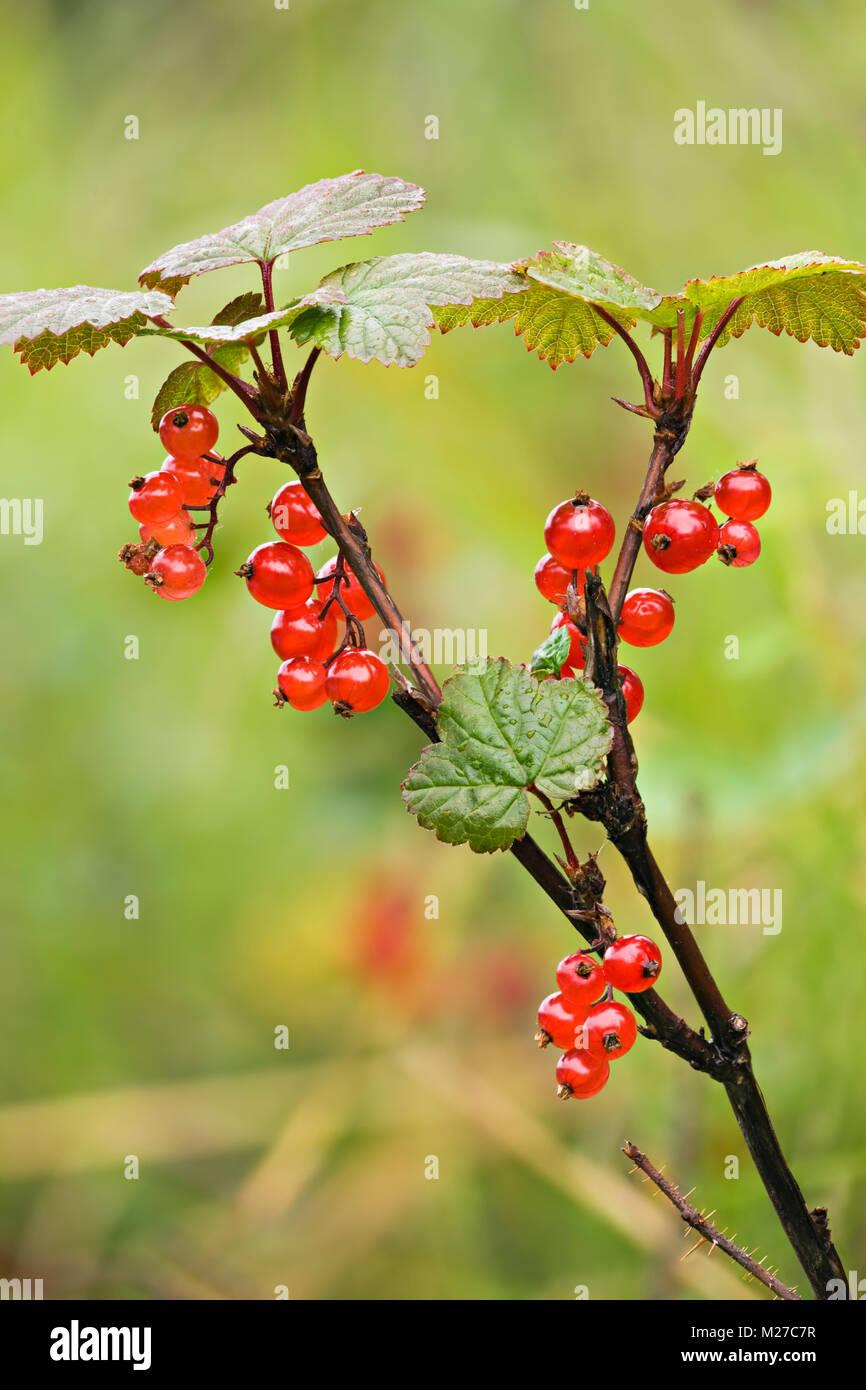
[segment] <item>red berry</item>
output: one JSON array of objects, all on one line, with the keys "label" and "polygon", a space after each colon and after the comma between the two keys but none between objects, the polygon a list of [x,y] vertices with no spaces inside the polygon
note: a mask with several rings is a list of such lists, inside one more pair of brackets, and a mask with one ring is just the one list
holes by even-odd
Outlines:
[{"label": "red berry", "polygon": [[559,1087],[558,1095],[562,1098],[586,1099],[598,1093],[605,1085],[609,1076],[609,1063],[605,1059],[594,1056],[583,1049],[574,1049],[564,1053],[557,1062],[556,1077]]},{"label": "red berry", "polygon": [[286,483],[275,495],[269,507],[269,513],[276,531],[285,540],[299,546],[311,546],[325,539],[328,534],[322,524],[320,513],[306,492],[300,481]]},{"label": "red berry", "polygon": [[202,507],[207,505],[216,490],[219,480],[217,467],[202,460],[198,461],[170,456],[165,460],[161,471],[174,478],[181,490],[184,506]]},{"label": "red berry", "polygon": [[166,522],[155,524],[141,523],[139,527],[140,540],[145,543],[152,539],[162,546],[169,546],[177,544],[195,545],[197,536],[196,529],[188,512],[180,511]]},{"label": "red berry", "polygon": [[168,474],[156,470],[143,477],[135,477],[130,484],[131,490],[128,503],[131,514],[139,522],[156,524],[167,521],[178,514],[183,504],[182,490],[178,482]]},{"label": "red berry", "polygon": [[188,546],[177,544],[161,550],[156,556],[145,579],[161,597],[170,600],[180,600],[188,597],[200,589],[206,577],[207,571],[203,560],[197,551]]},{"label": "red berry", "polygon": [[378,706],[387,696],[390,686],[390,678],[387,666],[375,653],[365,648],[347,647],[337,655],[327,670],[327,696],[336,705],[343,706],[352,713],[366,712]]},{"label": "red berry", "polygon": [[313,571],[308,559],[299,549],[283,541],[263,543],[255,549],[238,572],[245,579],[251,596],[264,606],[274,609],[290,609],[300,607],[310,598],[313,590]]},{"label": "red berry", "polygon": [[577,1044],[579,1032],[588,1012],[589,1007],[567,998],[559,992],[550,995],[543,1001],[538,1010],[539,1033],[535,1036],[540,1046],[545,1047],[551,1042],[557,1047],[566,1050],[574,1048]]},{"label": "red berry", "polygon": [[622,683],[623,694],[626,706],[626,715],[627,723],[631,723],[639,713],[644,703],[644,688],[638,675],[630,668],[620,664],[618,670]]},{"label": "red berry", "polygon": [[618,628],[619,636],[627,643],[640,647],[653,646],[663,641],[671,632],[675,617],[673,601],[665,592],[647,588],[639,588],[629,592],[624,601]]},{"label": "red berry", "polygon": [[613,1000],[604,1000],[591,1008],[583,1026],[583,1046],[590,1055],[613,1060],[625,1054],[633,1046],[637,1036],[637,1024],[633,1013],[625,1005]]},{"label": "red berry", "polygon": [[612,518],[605,506],[579,492],[575,497],[562,503],[551,511],[545,524],[544,534],[549,553],[561,564],[572,569],[583,569],[600,563],[609,553],[615,537],[615,526]]},{"label": "red berry", "polygon": [[709,509],[698,502],[679,499],[673,499],[658,505],[651,510],[644,523],[643,542],[646,553],[656,566],[667,573],[686,573],[706,562],[716,549],[718,542],[718,524]]},{"label": "red berry", "polygon": [[653,987],[661,971],[661,953],[653,940],[641,935],[629,935],[618,938],[606,949],[603,960],[603,972],[610,985],[627,993],[639,993]]},{"label": "red berry", "polygon": [[175,457],[198,458],[212,448],[218,438],[219,428],[216,418],[210,410],[200,405],[189,404],[175,407],[164,414],[158,428],[159,437],[166,450]]},{"label": "red berry", "polygon": [[731,519],[720,528],[718,554],[725,564],[734,567],[747,567],[756,561],[761,551],[761,543],[758,531],[749,521]]},{"label": "red berry", "polygon": [[301,711],[310,711],[321,706],[327,701],[326,684],[326,670],[321,662],[308,655],[300,655],[283,662],[278,671],[278,685],[287,702],[294,708]]},{"label": "red berry", "polygon": [[731,518],[742,521],[755,521],[765,514],[771,502],[772,492],[768,479],[755,468],[753,463],[730,471],[723,475],[715,485],[714,498],[722,513]]},{"label": "red berry", "polygon": [[[373,616],[375,610],[354,574],[346,564],[344,575],[339,587],[340,596],[355,616],[361,619]],[[337,564],[337,557],[332,557],[317,573],[318,579],[327,579],[334,574]],[[330,598],[335,588],[334,584],[325,583],[317,585],[317,592],[323,602]],[[376,571],[383,584],[387,581],[379,567],[375,566]],[[332,607],[339,615],[342,611],[335,602]]]},{"label": "red berry", "polygon": [[270,634],[274,652],[284,661],[292,657],[304,655],[323,661],[334,652],[337,638],[337,622],[333,607],[321,620],[318,615],[320,605],[316,597],[312,596],[303,607],[275,613],[271,627]]},{"label": "red berry", "polygon": [[605,978],[600,963],[585,952],[578,952],[568,956],[559,963],[556,972],[556,979],[563,996],[570,1003],[587,1006],[598,1000],[605,987]]},{"label": "red berry", "polygon": [[[586,636],[579,630],[566,613],[560,611],[553,619],[550,630],[552,633],[562,627],[567,629],[570,639],[570,645],[569,652],[562,670],[565,674],[571,674],[574,667],[582,668],[585,664],[585,647],[587,640]],[[570,668],[568,672],[564,671],[566,665]]]},{"label": "red berry", "polygon": [[[562,565],[546,552],[537,563],[534,574],[536,585],[543,597],[557,604],[565,603],[567,587],[572,583],[573,571]],[[582,593],[584,588],[584,575],[582,570],[577,570],[576,575],[577,581],[575,586],[578,593]]]}]

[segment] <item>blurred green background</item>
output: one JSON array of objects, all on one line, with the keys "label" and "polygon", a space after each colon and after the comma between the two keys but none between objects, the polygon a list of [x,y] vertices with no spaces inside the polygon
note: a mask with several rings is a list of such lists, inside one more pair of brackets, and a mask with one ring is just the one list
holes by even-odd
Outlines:
[{"label": "blurred green background", "polygon": [[[534,1010],[574,937],[512,860],[443,847],[404,814],[398,786],[421,741],[390,705],[354,722],[274,711],[267,617],[231,572],[269,532],[263,506],[284,477],[277,464],[249,463],[227,507],[207,588],[189,604],[158,603],[114,558],[131,533],[126,480],[161,464],[149,403],[181,350],[145,339],[30,379],[8,351],[0,363],[4,496],[44,498],[44,544],[2,537],[2,1051],[0,1055],[0,1275],[44,1277],[46,1297],[273,1298],[474,1299],[653,1298],[762,1297],[718,1257],[682,1262],[681,1223],[627,1173],[619,1146],[629,1136],[792,1283],[798,1274],[720,1091],[660,1049],[642,1042],[590,1106],[555,1101],[552,1056],[533,1049]],[[283,297],[340,263],[380,252],[431,249],[513,260],[561,238],[587,243],[660,290],[807,248],[863,259],[863,6],[795,3],[638,4],[445,0],[424,8],[356,0],[118,5],[38,2],[2,15],[3,291],[78,283],[126,287],[159,250],[230,222],[308,181],[360,167],[413,179],[429,190],[426,210],[365,240],[301,252],[277,280]],[[866,1140],[858,1014],[863,999],[866,715],[864,537],[827,535],[827,500],[866,490],[863,363],[755,329],[711,361],[681,468],[692,488],[756,454],[775,486],[758,565],[735,573],[715,564],[669,584],[679,604],[673,639],[634,658],[647,692],[635,733],[656,852],[673,884],[782,889],[783,930],[699,926],[699,938],[732,1004],[752,1020],[757,1073],[809,1204],[827,1203],[845,1267],[861,1268],[866,1237]],[[308,417],[332,491],[362,513],[400,605],[418,627],[487,629],[489,652],[525,660],[551,621],[531,579],[546,511],[579,483],[625,520],[643,474],[649,428],[608,401],[635,392],[633,365],[620,343],[552,373],[503,327],[438,338],[413,371],[323,361],[311,389]],[[674,145],[673,111],[697,103],[784,108],[784,152]],[[254,280],[243,268],[202,278],[183,292],[179,321],[197,323]],[[650,917],[607,848],[608,899],[621,931],[650,929]],[[695,1023],[695,1010],[669,961],[663,991]],[[234,436],[234,401],[221,401],[221,446]],[[601,847],[597,826],[577,826],[580,852]],[[140,896],[139,920],[123,916],[128,894]],[[290,789],[274,789],[277,765],[290,768]],[[139,117],[140,139],[124,139],[126,116]],[[140,659],[124,659],[126,636],[139,637]],[[727,1156],[741,1158],[739,1180],[724,1178]],[[439,140],[424,139],[426,116],[439,117]],[[724,659],[727,636],[739,637],[739,660]],[[290,1029],[290,1050],[273,1047],[278,1026]]]}]

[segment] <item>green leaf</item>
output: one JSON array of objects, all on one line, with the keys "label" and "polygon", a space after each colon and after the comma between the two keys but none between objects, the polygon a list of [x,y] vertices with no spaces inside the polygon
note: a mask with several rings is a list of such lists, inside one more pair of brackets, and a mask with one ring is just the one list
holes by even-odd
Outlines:
[{"label": "green leaf", "polygon": [[123,344],[145,331],[148,315],[163,315],[174,308],[172,300],[162,292],[125,292],[79,285],[55,290],[42,290],[0,296],[0,343],[13,345],[32,374],[43,369],[49,370],[58,362],[67,363],[82,351],[91,355],[111,342]]},{"label": "green leaf", "polygon": [[331,306],[345,303],[345,295],[334,286],[320,286],[310,293],[282,308],[231,323],[214,323],[208,326],[176,327],[154,327],[143,330],[147,334],[169,338],[179,341],[192,341],[202,345],[237,343],[247,340],[259,341],[269,329],[288,327],[311,306]]},{"label": "green leaf", "polygon": [[783,331],[803,342],[810,340],[851,356],[866,333],[866,266],[811,250],[767,264],[753,266],[734,275],[689,281],[682,293],[704,313],[700,337],[708,336],[729,304],[742,296],[743,300],[718,339],[719,346],[744,333],[754,322],[779,336]]},{"label": "green leaf", "polygon": [[577,296],[589,302],[601,303],[608,311],[625,311],[626,317],[616,314],[624,322],[633,322],[637,313],[649,314],[661,303],[662,297],[655,291],[645,286],[611,262],[586,247],[567,242],[555,242],[552,250],[542,250],[534,259],[521,263],[532,280],[549,288]]},{"label": "green leaf", "polygon": [[272,261],[282,254],[319,243],[367,234],[377,227],[400,221],[423,205],[425,193],[417,186],[397,178],[359,171],[310,184],[286,197],[275,200],[248,217],[220,231],[177,246],[157,257],[139,276],[140,284],[159,287],[168,280],[187,280],[193,276],[240,263]]},{"label": "green leaf", "polygon": [[256,292],[245,292],[233,299],[221,310],[215,315],[212,321],[212,325],[230,325],[234,326],[259,315],[264,309],[262,295]]},{"label": "green leaf", "polygon": [[574,361],[579,355],[589,358],[598,346],[606,346],[616,332],[593,308],[590,300],[600,303],[625,326],[632,326],[636,315],[648,316],[650,308],[661,302],[657,294],[590,250],[567,243],[556,243],[553,251],[541,251],[536,258],[515,263],[513,269],[524,282],[523,294],[504,294],[500,301],[480,300],[467,307],[449,307],[435,311],[435,323],[443,333],[467,324],[478,327],[515,318],[515,334],[522,336],[529,350],[533,350],[555,370],[561,363]]},{"label": "green leaf", "polygon": [[[210,405],[226,387],[224,382],[204,364],[196,360],[182,363],[171,372],[157,394],[151,412],[152,428],[156,431],[162,417],[168,410],[184,404]],[[262,296],[255,292],[247,292],[236,297],[215,315],[213,325],[236,325],[260,313],[262,305]],[[238,372],[249,356],[246,344],[242,342],[215,347],[212,354],[216,362],[234,373]]]},{"label": "green leaf", "polygon": [[564,625],[554,630],[540,645],[533,654],[530,665],[530,674],[537,675],[558,674],[569,654],[571,642],[570,634]]},{"label": "green leaf", "polygon": [[458,256],[423,253],[382,257],[341,267],[323,280],[319,289],[341,293],[345,301],[343,307],[313,310],[299,317],[291,332],[299,343],[313,342],[336,358],[345,353],[366,363],[374,358],[386,365],[411,366],[420,360],[429,344],[435,306],[460,305],[470,307],[477,300],[493,301],[522,292],[523,282],[508,265]]},{"label": "green leaf", "polygon": [[[168,410],[184,404],[210,405],[226,387],[224,382],[204,364],[195,359],[178,365],[168,376],[156,396],[151,413],[151,421],[154,431],[158,430],[159,421]],[[216,348],[212,355],[220,365],[235,373],[241,369],[249,355],[246,346],[242,344],[231,344]]]},{"label": "green leaf", "polygon": [[580,679],[540,682],[525,669],[501,658],[463,666],[445,685],[437,720],[442,742],[426,747],[404,783],[403,794],[408,810],[440,839],[451,844],[466,843],[477,853],[506,849],[527,830],[530,808],[528,788],[532,785],[556,802],[596,785],[601,776],[612,733],[602,699],[594,687]]}]

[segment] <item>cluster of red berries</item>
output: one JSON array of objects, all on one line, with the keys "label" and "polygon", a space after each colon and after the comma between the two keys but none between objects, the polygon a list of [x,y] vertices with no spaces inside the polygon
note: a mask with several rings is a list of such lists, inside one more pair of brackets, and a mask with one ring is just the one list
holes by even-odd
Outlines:
[{"label": "cluster of red berries", "polygon": [[[728,566],[743,567],[752,564],[760,552],[760,538],[752,522],[766,513],[771,501],[771,485],[752,460],[726,473],[712,488],[701,489],[694,500],[672,498],[659,503],[647,515],[643,528],[643,547],[653,563],[666,573],[681,574],[697,568],[715,552]],[[568,678],[585,665],[585,636],[566,610],[566,592],[571,585],[579,600],[584,590],[585,570],[601,563],[608,555],[615,539],[615,526],[608,509],[581,491],[552,509],[543,528],[547,550],[535,567],[535,581],[541,595],[560,608],[551,625],[551,633],[565,626],[571,645],[560,675]],[[672,631],[675,616],[673,598],[664,590],[636,587],[625,596],[618,625],[619,638],[632,646],[649,647],[664,641]],[[618,666],[629,724],[643,706],[644,690],[640,678],[630,667]],[[711,495],[727,519],[721,526],[701,498]]]},{"label": "cluster of red berries", "polygon": [[[271,644],[282,663],[277,674],[276,703],[309,712],[330,701],[337,712],[345,716],[373,710],[386,698],[391,683],[388,668],[378,655],[366,647],[360,620],[374,615],[374,609],[356,577],[340,556],[333,557],[316,574],[301,547],[313,546],[328,537],[320,513],[298,480],[281,487],[267,508],[280,540],[259,545],[239,571],[255,600],[276,611],[271,628]],[[338,621],[346,623],[343,639],[338,643]]]},{"label": "cluster of red berries", "polygon": [[[365,645],[360,619],[373,616],[373,606],[341,556],[334,557],[315,574],[303,549],[328,538],[321,516],[299,481],[284,484],[267,508],[280,540],[259,545],[238,570],[254,600],[276,612],[271,627],[271,642],[282,663],[278,672],[277,702],[307,712],[330,701],[338,713],[347,716],[376,708],[388,694],[390,679],[386,663]],[[189,513],[206,509],[214,515],[205,535],[212,534],[216,505],[225,489],[226,462],[212,451],[220,432],[216,418],[206,407],[190,404],[170,409],[159,422],[159,438],[169,454],[160,470],[132,479],[128,508],[139,524],[140,544],[123,546],[119,557],[160,596],[172,601],[189,597],[203,585],[208,569],[200,551],[210,540],[197,542],[197,526]],[[338,642],[338,621],[346,623],[343,638]]]},{"label": "cluster of red berries", "polygon": [[642,935],[630,935],[615,939],[605,950],[601,963],[584,951],[567,956],[556,968],[558,991],[548,996],[539,1007],[536,1040],[542,1048],[552,1043],[564,1051],[556,1066],[559,1098],[588,1098],[598,1093],[608,1081],[610,1063],[630,1050],[637,1038],[637,1024],[632,1010],[612,997],[613,987],[632,995],[652,988],[661,971],[661,953],[653,941]]},{"label": "cluster of red berries", "polygon": [[211,452],[219,434],[217,419],[207,408],[186,404],[168,411],[159,422],[159,439],[169,453],[160,470],[130,480],[129,510],[139,524],[140,544],[124,546],[119,556],[132,572],[142,576],[155,593],[168,600],[183,600],[200,590],[208,571],[197,546],[197,530],[189,511],[210,505],[226,471],[224,461]]},{"label": "cluster of red berries", "polygon": [[[709,508],[700,500],[671,499],[652,508],[643,526],[643,547],[654,564],[667,573],[684,573],[696,569],[715,552],[723,562],[736,568],[750,566],[759,556],[761,547],[760,536],[752,522],[764,515],[770,505],[772,494],[768,479],[758,471],[754,460],[725,473],[712,490],[713,499],[727,520],[720,527]],[[708,498],[711,491],[702,488],[695,498]]]}]

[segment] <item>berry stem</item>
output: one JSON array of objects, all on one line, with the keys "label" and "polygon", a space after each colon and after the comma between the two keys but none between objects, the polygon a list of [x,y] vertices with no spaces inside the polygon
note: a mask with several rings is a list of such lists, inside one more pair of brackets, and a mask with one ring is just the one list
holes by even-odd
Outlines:
[{"label": "berry stem", "polygon": [[635,359],[643,386],[645,408],[654,419],[661,413],[655,399],[653,376],[642,351],[626,328],[600,304],[592,302],[591,307],[624,341]]},{"label": "berry stem", "polygon": [[[190,340],[180,339],[180,344],[201,361],[222,380],[227,387],[251,410],[255,398],[255,391],[239,377],[225,368],[205,349]],[[160,327],[174,331],[173,325],[161,315],[149,315],[150,321]]]},{"label": "berry stem", "polygon": [[303,366],[294,379],[291,392],[292,399],[291,418],[296,423],[300,422],[304,416],[307,389],[313,369],[321,353],[321,348],[314,347],[309,354]]},{"label": "berry stem", "polygon": [[800,1295],[777,1278],[775,1274],[753,1259],[752,1255],[740,1247],[709,1221],[707,1217],[690,1205],[675,1185],[668,1181],[639,1148],[627,1140],[622,1151],[667,1198],[679,1213],[683,1221],[703,1238],[698,1244],[708,1243],[710,1248],[719,1247],[732,1259],[779,1298],[786,1301],[801,1301]]},{"label": "berry stem", "polygon": [[691,413],[688,409],[684,414],[663,416],[657,423],[652,449],[642,489],[628,525],[620,548],[609,592],[610,611],[614,624],[618,623],[640,549],[643,523],[647,514],[655,503],[668,468],[685,441],[691,422]]},{"label": "berry stem", "polygon": [[205,564],[209,566],[214,559],[213,537],[218,521],[218,511],[219,505],[227,490],[235,481],[235,468],[240,459],[250,453],[256,451],[256,446],[250,444],[242,447],[226,460],[223,474],[212,497],[207,505],[208,517],[206,522],[197,524],[199,528],[204,527],[204,535],[196,543],[196,551],[207,553],[203,556]]},{"label": "berry stem", "polygon": [[[279,331],[275,329],[269,329],[269,340],[271,352],[273,375],[278,384],[285,390],[287,384],[287,380],[279,338]],[[265,308],[265,312],[272,312],[275,307],[273,288],[273,261],[259,262],[262,278]]]},{"label": "berry stem", "polygon": [[743,301],[743,297],[739,297],[729,304],[719,319],[706,341],[695,363],[691,379],[691,393],[694,397],[708,358],[725,328],[735,312]]},{"label": "berry stem", "polygon": [[543,805],[547,814],[553,823],[557,831],[566,857],[567,871],[570,878],[575,878],[580,871],[580,864],[566,829],[561,815],[547,796],[533,784],[528,789]]}]

